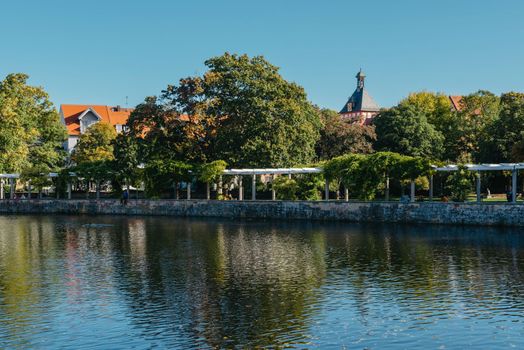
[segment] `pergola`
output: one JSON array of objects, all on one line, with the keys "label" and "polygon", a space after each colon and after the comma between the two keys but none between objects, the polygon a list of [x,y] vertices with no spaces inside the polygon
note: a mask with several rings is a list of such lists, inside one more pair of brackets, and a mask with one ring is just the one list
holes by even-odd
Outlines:
[{"label": "pergola", "polygon": [[[315,174],[322,173],[324,169],[317,167],[307,167],[303,168],[263,168],[241,169],[225,169],[221,175],[236,176],[238,178],[239,200],[244,200],[244,194],[242,180],[243,176],[252,176],[252,190],[251,199],[256,201],[256,177],[262,175],[268,175],[274,177],[278,175],[286,175],[290,177],[295,174]],[[511,199],[514,204],[517,198],[517,175],[519,170],[524,170],[524,163],[501,163],[499,164],[468,164],[464,165],[469,171],[476,172],[476,196],[477,202],[481,202],[481,182],[480,173],[484,171],[511,171],[512,175],[512,194]],[[7,179],[10,185],[10,198],[13,199],[15,192],[15,183],[16,179],[20,178],[20,174],[10,174],[0,173],[0,199],[5,199],[4,186],[4,180]],[[450,164],[442,167],[433,166],[433,170],[437,172],[451,172],[459,170],[459,165]],[[433,175],[430,175],[430,184],[429,195],[431,201],[433,198]],[[410,200],[415,202],[415,184],[412,180]],[[329,200],[329,183],[326,179],[325,184],[325,200]],[[68,194],[68,199],[71,199],[71,184],[69,181],[67,190]],[[190,199],[191,189],[190,184],[187,185],[188,199]],[[49,178],[58,177],[58,173],[48,173]],[[276,195],[274,188],[272,191],[272,199],[276,200]],[[70,173],[70,176],[76,176],[76,173]],[[346,200],[348,199],[348,195],[346,191]],[[219,181],[222,183],[222,176]]]},{"label": "pergola", "polygon": [[[476,172],[476,198],[477,202],[481,202],[481,182],[480,173],[484,171],[512,171],[512,181],[511,192],[512,190],[511,202],[515,204],[517,197],[517,178],[518,170],[524,169],[524,163],[501,163],[499,164],[465,164],[464,166],[470,171]],[[438,172],[449,172],[456,171],[460,168],[458,165],[452,165],[454,164],[441,167],[434,167],[434,170]],[[433,176],[430,177],[430,198],[434,197],[433,196]]]},{"label": "pergola", "polygon": [[[10,192],[9,197],[10,199],[14,199],[15,193],[15,183],[16,179],[20,178],[20,174],[14,173],[7,174],[5,173],[0,173],[0,199],[5,199],[4,186],[4,179],[8,179],[10,187]],[[68,199],[71,199],[71,183],[68,183]],[[59,176],[59,174],[57,173],[49,173],[48,176],[50,178],[54,178]],[[70,172],[70,176],[76,176],[76,174]]]},{"label": "pergola", "polygon": [[[273,178],[277,175],[287,175],[291,178],[292,174],[311,174],[322,173],[322,168],[256,168],[252,169],[227,169],[223,171],[223,175],[227,175],[238,176],[239,196],[239,200],[243,200],[244,198],[242,179],[242,176],[252,176],[252,200],[256,200],[256,179],[257,175],[271,175]],[[326,180],[325,192],[326,190],[326,198],[329,198],[329,184]],[[272,189],[272,200],[276,200],[276,193],[274,189]]]}]

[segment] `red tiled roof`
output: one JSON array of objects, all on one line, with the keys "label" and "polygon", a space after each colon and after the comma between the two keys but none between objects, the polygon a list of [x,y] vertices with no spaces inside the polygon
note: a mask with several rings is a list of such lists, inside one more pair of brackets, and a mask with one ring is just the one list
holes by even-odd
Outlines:
[{"label": "red tiled roof", "polygon": [[454,95],[456,96],[449,96],[452,106],[456,111],[461,111],[463,108],[462,101],[463,97],[458,95]]},{"label": "red tiled roof", "polygon": [[69,135],[80,135],[80,122],[78,118],[87,110],[91,109],[103,119],[101,120],[114,126],[118,124],[122,125],[126,124],[129,116],[133,110],[132,108],[123,108],[104,105],[61,105],[61,109],[66,127]]}]

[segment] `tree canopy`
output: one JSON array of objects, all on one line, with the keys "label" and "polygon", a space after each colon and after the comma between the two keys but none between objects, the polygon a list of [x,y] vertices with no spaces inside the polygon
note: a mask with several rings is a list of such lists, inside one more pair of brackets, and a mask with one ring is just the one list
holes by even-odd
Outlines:
[{"label": "tree canopy", "polygon": [[169,86],[163,93],[163,98],[168,110],[194,118],[197,139],[201,142],[208,160],[226,159],[231,166],[242,167],[268,167],[291,166],[312,161],[315,155],[314,148],[319,136],[321,124],[318,111],[307,99],[304,89],[296,84],[285,80],[279,73],[278,69],[261,56],[233,55],[227,53],[221,56],[212,58],[204,62],[209,70],[201,77],[191,77],[181,80],[178,86]]},{"label": "tree canopy", "polygon": [[401,103],[393,108],[381,111],[374,119],[374,124],[376,128],[377,140],[375,144],[377,150],[390,151],[399,153],[411,156],[426,157],[433,159],[440,159],[443,152],[443,148],[444,136],[428,120],[427,111],[424,109],[414,104]]},{"label": "tree canopy", "polygon": [[372,144],[376,139],[375,127],[371,126],[355,124],[343,120],[337,112],[327,109],[320,110],[323,126],[320,132],[320,138],[316,146],[317,157],[322,160],[327,160],[348,153],[361,153],[365,154],[373,152]]},{"label": "tree canopy", "polygon": [[24,74],[9,74],[0,84],[0,172],[22,172],[32,178],[38,174],[57,170],[63,165],[66,154],[61,146],[67,137],[65,128],[61,122],[59,116],[49,98],[48,94],[40,87],[31,86],[27,84],[28,76]]}]

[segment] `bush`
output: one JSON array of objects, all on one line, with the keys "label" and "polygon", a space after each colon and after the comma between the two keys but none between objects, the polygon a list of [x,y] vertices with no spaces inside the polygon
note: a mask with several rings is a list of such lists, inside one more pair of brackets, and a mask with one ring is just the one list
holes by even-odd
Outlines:
[{"label": "bush", "polygon": [[299,185],[295,179],[290,179],[285,176],[280,176],[273,179],[272,187],[276,192],[277,199],[284,200],[294,200],[298,199],[297,193],[299,189]]},{"label": "bush", "polygon": [[473,175],[464,165],[459,166],[457,171],[455,171],[448,177],[447,181],[447,186],[451,193],[452,200],[458,202],[465,202],[472,188]]}]

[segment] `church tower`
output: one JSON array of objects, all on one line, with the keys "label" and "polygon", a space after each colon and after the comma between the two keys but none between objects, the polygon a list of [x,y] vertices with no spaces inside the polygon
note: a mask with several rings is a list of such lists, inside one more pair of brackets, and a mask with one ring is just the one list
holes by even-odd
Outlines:
[{"label": "church tower", "polygon": [[357,87],[342,109],[339,113],[343,119],[350,121],[352,123],[357,123],[361,125],[369,125],[373,117],[379,112],[380,108],[369,94],[365,88],[365,75],[361,70],[356,74],[357,83]]}]

